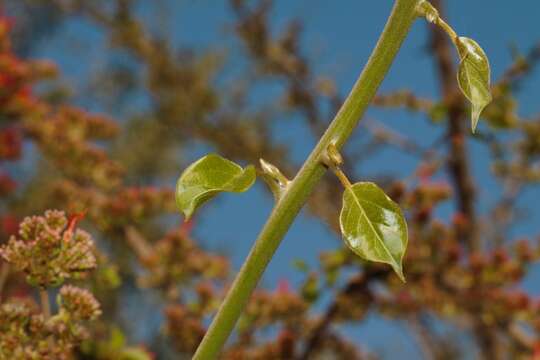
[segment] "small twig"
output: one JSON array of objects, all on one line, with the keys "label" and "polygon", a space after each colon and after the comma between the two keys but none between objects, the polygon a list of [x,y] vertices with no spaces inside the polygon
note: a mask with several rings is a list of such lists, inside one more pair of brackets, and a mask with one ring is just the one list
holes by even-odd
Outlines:
[{"label": "small twig", "polygon": [[139,259],[141,259],[145,264],[149,260],[154,258],[155,253],[152,247],[139,231],[135,227],[131,226],[126,226],[124,230],[126,239],[128,244],[133,250]]},{"label": "small twig", "polygon": [[438,352],[434,340],[433,340],[430,332],[422,322],[421,322],[419,314],[415,314],[410,316],[407,322],[411,330],[416,336],[417,342],[426,360],[435,359],[439,358],[437,357]]},{"label": "small twig", "polygon": [[425,154],[426,150],[425,150],[411,139],[389,128],[380,122],[372,119],[366,119],[364,125],[378,140],[383,141],[387,144],[394,146],[402,150],[411,154],[421,156]]},{"label": "small twig", "polygon": [[46,321],[47,320],[49,319],[51,315],[51,308],[50,303],[49,296],[48,292],[46,288],[41,288],[40,287],[39,292],[42,311]]},{"label": "small twig", "polygon": [[512,323],[508,325],[508,331],[512,338],[517,342],[523,347],[529,350],[533,350],[537,342],[537,338],[532,334],[526,331],[523,327],[519,326],[516,322],[512,322]]},{"label": "small twig", "polygon": [[518,59],[504,72],[499,81],[497,85],[502,84],[508,84],[513,87],[518,87],[527,74],[531,73],[538,64],[540,60],[540,41],[528,51],[523,57]]},{"label": "small twig", "polygon": [[327,334],[335,318],[339,312],[339,297],[349,297],[358,294],[371,298],[373,296],[369,288],[370,283],[386,276],[391,270],[384,268],[366,268],[364,272],[349,279],[349,280],[346,286],[336,294],[333,301],[326,310],[318,323],[307,337],[306,344],[303,353],[297,358],[300,360],[306,360],[310,359],[312,354],[316,351],[321,341]]},{"label": "small twig", "polygon": [[9,270],[9,265],[7,262],[3,262],[1,267],[0,270],[0,302],[1,304],[2,300],[3,289],[7,281],[9,274],[10,268]]}]

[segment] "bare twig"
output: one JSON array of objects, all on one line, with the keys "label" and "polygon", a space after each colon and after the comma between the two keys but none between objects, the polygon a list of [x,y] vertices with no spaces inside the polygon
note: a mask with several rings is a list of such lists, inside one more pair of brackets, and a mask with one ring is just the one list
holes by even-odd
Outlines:
[{"label": "bare twig", "polygon": [[344,288],[336,295],[333,302],[328,307],[311,333],[307,338],[303,353],[297,358],[300,360],[307,360],[318,348],[322,340],[326,335],[331,325],[339,311],[339,297],[349,297],[360,294],[371,299],[372,295],[368,285],[373,281],[382,278],[389,274],[390,270],[378,267],[373,269],[367,267],[366,271],[358,275],[352,277]]},{"label": "bare twig", "polygon": [[8,278],[10,269],[9,268],[9,264],[6,262],[2,262],[2,264],[0,268],[0,303],[2,302],[2,298],[3,290]]},{"label": "bare twig", "polygon": [[41,305],[43,315],[45,318],[45,320],[49,319],[51,315],[51,309],[48,291],[47,290],[46,288],[39,288],[39,293]]}]

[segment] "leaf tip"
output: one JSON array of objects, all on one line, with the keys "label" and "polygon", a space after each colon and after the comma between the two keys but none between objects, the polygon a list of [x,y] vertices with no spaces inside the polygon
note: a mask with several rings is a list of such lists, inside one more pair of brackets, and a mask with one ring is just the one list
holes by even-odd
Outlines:
[{"label": "leaf tip", "polygon": [[401,264],[399,265],[392,266],[394,271],[399,278],[403,283],[406,283],[406,280],[403,271],[402,265]]},{"label": "leaf tip", "polygon": [[182,213],[184,217],[184,222],[188,222],[191,218],[193,214],[193,211],[183,210],[181,210]]},{"label": "leaf tip", "polygon": [[255,166],[250,164],[244,168],[244,173],[249,177],[248,186],[246,186],[246,190],[252,186],[256,179],[256,170]]},{"label": "leaf tip", "polygon": [[475,134],[477,125],[477,122],[478,120],[475,121],[473,118],[471,125],[471,133],[474,134]]},{"label": "leaf tip", "polygon": [[179,196],[177,196],[176,199],[176,204],[177,208],[182,215],[183,215],[184,219],[185,222],[189,221],[193,214],[195,210],[193,207],[185,206],[182,203],[179,198]]}]

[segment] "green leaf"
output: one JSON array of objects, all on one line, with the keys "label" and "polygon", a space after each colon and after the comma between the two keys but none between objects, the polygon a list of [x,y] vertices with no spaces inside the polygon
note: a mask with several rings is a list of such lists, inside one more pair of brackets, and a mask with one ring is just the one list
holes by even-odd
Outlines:
[{"label": "green leaf", "polygon": [[376,184],[369,182],[360,182],[345,190],[343,197],[343,206],[340,216],[340,226],[345,242],[354,253],[367,260],[386,263],[390,265],[403,282],[405,281],[402,268],[402,261],[408,242],[407,224],[398,205],[389,198]]},{"label": "green leaf", "polygon": [[256,177],[255,168],[250,165],[244,169],[236,164],[215,154],[209,154],[198,160],[187,168],[182,174],[177,182],[176,191],[176,202],[178,207],[183,213],[188,220],[197,208],[220,192],[243,192],[250,188],[254,182]]},{"label": "green leaf", "polygon": [[456,44],[461,60],[457,75],[459,87],[463,93],[471,103],[471,124],[472,132],[474,133],[482,110],[491,102],[492,98],[490,91],[490,67],[488,59],[481,47],[472,39],[464,37],[460,37],[456,39]]}]

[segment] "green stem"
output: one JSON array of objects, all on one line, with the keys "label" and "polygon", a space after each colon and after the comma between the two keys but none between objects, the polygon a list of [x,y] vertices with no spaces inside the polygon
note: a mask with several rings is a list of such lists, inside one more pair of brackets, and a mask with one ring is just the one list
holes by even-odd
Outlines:
[{"label": "green stem", "polygon": [[396,0],[390,16],[379,40],[365,67],[346,100],[334,119],[296,176],[279,199],[238,274],[193,358],[197,360],[215,359],[229,336],[244,307],[283,238],[310,194],[325,172],[326,168],[322,163],[321,158],[330,143],[334,143],[338,151],[350,136],[369,104],[389,69],[417,14],[415,9],[419,0]]}]

